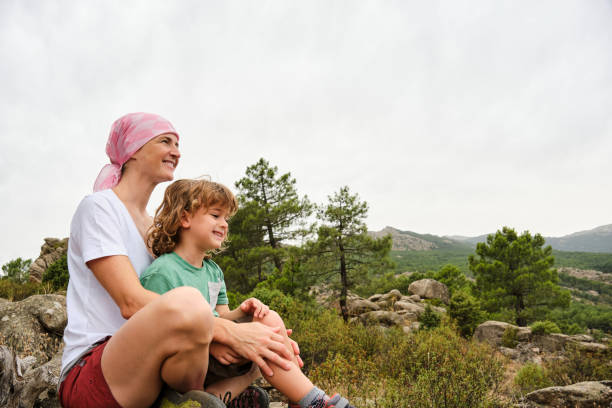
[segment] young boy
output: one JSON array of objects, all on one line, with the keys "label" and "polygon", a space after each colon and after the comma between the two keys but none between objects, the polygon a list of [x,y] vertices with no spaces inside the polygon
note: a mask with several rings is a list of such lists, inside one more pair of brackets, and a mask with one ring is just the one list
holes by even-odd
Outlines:
[{"label": "young boy", "polygon": [[[220,184],[201,179],[175,181],[166,190],[163,201],[156,212],[154,222],[147,241],[154,254],[158,257],[141,276],[141,282],[145,288],[161,294],[181,286],[189,286],[197,288],[211,307],[216,317],[233,321],[237,323],[256,322],[275,329],[282,335],[286,349],[293,355],[294,346],[287,336],[284,324],[279,315],[255,298],[246,299],[236,310],[230,310],[222,271],[210,258],[212,252],[221,250],[228,234],[228,219],[237,211],[237,203],[234,196],[228,188]],[[266,360],[252,362],[227,345],[213,341],[209,348],[210,356],[204,387],[206,392],[231,399],[232,395],[239,395],[227,406],[234,407],[267,405],[267,399],[260,396],[262,391],[249,387],[246,392],[240,393],[260,375],[257,365],[265,369],[264,377],[291,401],[296,408],[353,408],[346,399],[336,394],[331,398],[318,388],[302,373],[298,359],[294,358],[293,363],[284,368]]]}]

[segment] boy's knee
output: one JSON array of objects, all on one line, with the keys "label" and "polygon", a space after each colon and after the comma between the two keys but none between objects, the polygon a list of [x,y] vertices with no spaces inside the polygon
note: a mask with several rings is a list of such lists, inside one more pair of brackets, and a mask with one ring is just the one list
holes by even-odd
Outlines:
[{"label": "boy's knee", "polygon": [[284,327],[284,323],[282,319],[278,313],[272,310],[270,310],[266,316],[259,321],[267,326],[274,327],[280,327],[278,326]]}]

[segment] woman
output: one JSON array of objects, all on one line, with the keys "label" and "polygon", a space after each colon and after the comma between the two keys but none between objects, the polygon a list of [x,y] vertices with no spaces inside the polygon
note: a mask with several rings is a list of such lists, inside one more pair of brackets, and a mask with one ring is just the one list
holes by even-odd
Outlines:
[{"label": "woman", "polygon": [[[73,217],[68,252],[70,279],[67,294],[68,323],[64,335],[65,344],[60,382],[60,399],[64,407],[149,407],[155,401],[164,383],[178,392],[201,390],[208,366],[209,346],[213,341],[228,344],[246,358],[255,361],[264,372],[271,373],[269,362],[289,370],[292,356],[288,355],[278,330],[258,323],[237,324],[223,319],[214,318],[210,307],[198,291],[192,288],[178,288],[161,296],[142,287],[138,276],[153,260],[143,239],[153,220],[145,210],[151,194],[157,184],[172,180],[180,155],[178,147],[179,136],[170,122],[157,115],[145,113],[131,113],[120,118],[113,124],[106,148],[111,164],[102,169],[94,186],[95,193],[84,198]],[[202,402],[208,398],[201,391]]]}]

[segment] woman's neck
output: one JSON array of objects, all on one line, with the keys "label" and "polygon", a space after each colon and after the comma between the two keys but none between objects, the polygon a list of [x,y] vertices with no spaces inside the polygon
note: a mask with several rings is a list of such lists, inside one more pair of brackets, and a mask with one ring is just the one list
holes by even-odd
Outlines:
[{"label": "woman's neck", "polygon": [[157,184],[143,180],[139,180],[134,177],[122,177],[118,185],[113,188],[113,190],[118,197],[124,204],[129,211],[142,215],[146,214],[146,208],[153,190]]}]

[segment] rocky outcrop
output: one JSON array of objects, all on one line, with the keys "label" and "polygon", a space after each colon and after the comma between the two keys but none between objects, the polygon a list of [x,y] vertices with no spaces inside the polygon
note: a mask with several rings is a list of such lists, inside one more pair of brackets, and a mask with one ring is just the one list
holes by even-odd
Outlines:
[{"label": "rocky outcrop", "polygon": [[404,250],[427,251],[437,248],[437,244],[412,235],[407,232],[401,231],[392,227],[388,226],[380,231],[373,232],[373,231],[368,232],[369,235],[375,238],[381,238],[391,234],[392,242],[392,250]]},{"label": "rocky outcrop", "polygon": [[31,264],[29,271],[30,281],[38,282],[42,282],[43,275],[47,268],[56,261],[63,255],[67,253],[68,243],[68,238],[61,239],[55,238],[44,238],[45,241],[41,247],[41,251],[39,257]]},{"label": "rocky outcrop", "polygon": [[442,283],[432,279],[423,279],[411,283],[408,290],[413,294],[421,297],[419,298],[432,299],[438,299],[442,301],[446,304],[448,304],[450,299],[448,287]]},{"label": "rocky outcrop", "polygon": [[612,406],[612,381],[588,381],[561,387],[551,387],[538,390],[526,395],[525,400],[525,406],[531,408],[600,408],[607,408]]},{"label": "rocky outcrop", "polygon": [[[473,338],[478,341],[487,343],[496,348],[503,354],[509,358],[523,363],[528,362],[541,363],[543,359],[551,358],[555,358],[563,355],[569,344],[583,351],[591,353],[596,353],[605,351],[609,348],[604,344],[595,342],[592,336],[583,334],[577,335],[567,335],[558,333],[550,334],[533,334],[530,327],[519,327],[508,323],[495,321],[486,321],[478,326],[475,331]],[[507,347],[509,344],[504,345],[502,340],[506,330],[511,330],[515,331],[515,343],[513,347]]]},{"label": "rocky outcrop", "polygon": [[61,362],[61,340],[66,321],[65,296],[51,294],[49,295],[36,295],[19,302],[0,302],[0,407],[39,408],[59,408],[56,391]]},{"label": "rocky outcrop", "polygon": [[569,267],[559,267],[556,271],[560,274],[566,274],[577,278],[590,280],[595,281],[604,282],[602,283],[612,284],[612,274],[606,273],[601,272],[596,270],[587,270]]}]

